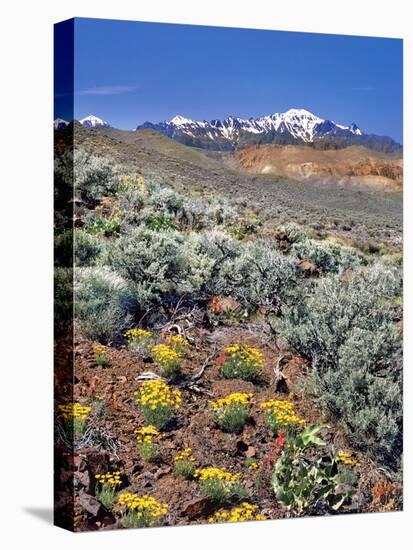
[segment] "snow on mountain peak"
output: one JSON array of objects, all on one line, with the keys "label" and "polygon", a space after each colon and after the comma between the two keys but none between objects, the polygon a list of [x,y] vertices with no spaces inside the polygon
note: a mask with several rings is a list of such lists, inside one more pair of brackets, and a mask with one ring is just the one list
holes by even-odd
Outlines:
[{"label": "snow on mountain peak", "polygon": [[292,108],[285,112],[277,112],[270,115],[247,119],[231,115],[223,119],[219,119],[198,121],[189,119],[181,115],[176,115],[172,119],[156,124],[147,122],[137,128],[152,128],[169,137],[185,143],[192,142],[202,146],[206,146],[222,148],[234,148],[240,143],[250,143],[257,139],[274,140],[276,135],[282,143],[310,142],[330,136],[348,136],[352,134],[359,136],[363,135],[362,131],[354,124],[347,126],[337,124],[330,120],[324,119],[303,108]]},{"label": "snow on mountain peak", "polygon": [[300,117],[304,117],[321,120],[320,117],[317,116],[307,110],[303,109],[300,109],[292,108],[285,112],[286,113],[281,113],[281,115],[293,117],[293,116]]},{"label": "snow on mountain peak", "polygon": [[96,127],[106,127],[110,125],[107,122],[100,118],[94,115],[89,115],[78,121],[83,125],[83,126],[95,128]]},{"label": "snow on mountain peak", "polygon": [[172,124],[178,126],[189,124],[193,124],[195,122],[190,119],[188,119],[180,115],[176,115],[167,123]]},{"label": "snow on mountain peak", "polygon": [[69,123],[69,122],[61,118],[56,118],[54,121],[54,129],[57,130],[64,129]]}]

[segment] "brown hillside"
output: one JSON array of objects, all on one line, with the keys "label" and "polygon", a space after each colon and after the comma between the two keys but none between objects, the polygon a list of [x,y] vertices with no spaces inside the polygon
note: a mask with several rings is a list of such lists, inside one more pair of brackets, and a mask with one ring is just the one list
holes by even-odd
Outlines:
[{"label": "brown hillside", "polygon": [[399,190],[402,186],[403,170],[402,159],[382,153],[376,152],[360,146],[354,146],[337,150],[317,150],[309,147],[295,146],[261,145],[246,148],[235,152],[235,158],[241,167],[249,172],[261,174],[268,174],[301,179],[318,178],[339,179],[349,183],[362,183],[371,186],[385,187],[391,190]]}]

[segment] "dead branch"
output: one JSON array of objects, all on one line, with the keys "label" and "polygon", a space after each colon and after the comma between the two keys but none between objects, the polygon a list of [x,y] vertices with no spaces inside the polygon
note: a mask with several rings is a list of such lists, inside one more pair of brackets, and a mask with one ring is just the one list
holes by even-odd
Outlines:
[{"label": "dead branch", "polygon": [[147,371],[143,373],[136,377],[137,380],[164,380],[164,378],[159,375],[156,374],[156,373],[149,371]]},{"label": "dead branch", "polygon": [[285,393],[288,389],[285,376],[281,370],[281,364],[289,355],[282,354],[278,359],[276,364],[273,369],[274,373],[274,378],[273,383],[276,387],[276,390]]},{"label": "dead branch", "polygon": [[202,377],[205,370],[211,363],[212,361],[215,357],[217,349],[215,345],[214,348],[212,352],[206,359],[197,373],[196,373],[190,378],[190,382],[193,382],[200,379]]}]

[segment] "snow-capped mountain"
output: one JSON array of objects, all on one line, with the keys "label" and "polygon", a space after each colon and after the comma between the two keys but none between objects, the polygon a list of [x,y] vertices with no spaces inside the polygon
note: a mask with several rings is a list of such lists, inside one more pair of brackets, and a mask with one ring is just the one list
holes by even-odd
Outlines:
[{"label": "snow-capped mountain", "polygon": [[61,118],[56,118],[54,121],[54,128],[55,130],[59,130],[65,128],[69,123],[69,122]]},{"label": "snow-capped mountain", "polygon": [[185,144],[214,149],[233,149],[239,146],[257,143],[310,143],[328,136],[340,136],[347,137],[364,135],[362,131],[354,123],[348,126],[323,119],[304,109],[291,109],[286,112],[255,118],[246,119],[230,116],[222,120],[196,121],[177,115],[170,120],[154,124],[148,121],[136,129],[151,128],[160,132],[167,136]]},{"label": "snow-capped mountain", "polygon": [[[78,121],[82,126],[90,128],[109,127],[109,124],[104,120],[94,115],[89,115]],[[65,120],[61,118],[56,118],[54,121],[54,130],[60,130],[65,128],[69,125],[69,121]]]},{"label": "snow-capped mountain", "polygon": [[100,127],[108,127],[109,125],[106,121],[94,115],[89,115],[78,121],[84,126],[93,128]]}]

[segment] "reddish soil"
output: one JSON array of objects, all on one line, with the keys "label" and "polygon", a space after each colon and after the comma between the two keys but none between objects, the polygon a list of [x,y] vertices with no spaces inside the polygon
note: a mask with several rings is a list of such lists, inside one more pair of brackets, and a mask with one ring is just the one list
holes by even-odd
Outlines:
[{"label": "reddish soil", "polygon": [[[241,479],[248,492],[247,500],[258,505],[259,511],[269,518],[288,517],[288,512],[277,504],[270,491],[271,466],[268,460],[274,443],[274,438],[265,425],[265,416],[259,408],[260,402],[273,398],[283,399],[287,397],[295,403],[297,411],[310,423],[324,421],[316,403],[305,398],[297,388],[297,383],[307,370],[304,359],[271,349],[266,342],[241,328],[231,327],[219,327],[212,333],[198,330],[192,334],[190,351],[183,367],[183,377],[194,374],[212,354],[211,360],[197,384],[200,391],[182,389],[182,404],[175,427],[163,434],[159,443],[161,454],[158,464],[145,464],[140,457],[133,430],[144,425],[144,419],[133,396],[140,383],[137,376],[149,371],[160,374],[157,366],[126,349],[108,348],[109,367],[96,366],[92,342],[79,338],[75,342],[75,377],[74,400],[93,405],[89,423],[112,439],[117,445],[116,449],[77,448],[74,461],[75,495],[75,530],[98,529],[110,529],[119,526],[119,520],[104,510],[94,498],[94,475],[118,468],[122,473],[122,488],[140,494],[152,495],[169,506],[169,513],[163,524],[172,525],[204,523],[214,511],[207,499],[200,497],[197,483],[177,476],[174,472],[174,456],[186,447],[191,447],[199,467],[215,466],[224,468],[234,473],[241,473]],[[262,383],[258,385],[240,380],[225,380],[221,373],[219,352],[235,341],[258,347],[265,355],[265,364]],[[240,435],[223,433],[212,421],[208,400],[218,398],[234,391],[254,392],[250,418]],[[284,357],[280,363],[286,382],[277,386],[274,382],[274,369],[282,353]],[[254,457],[260,464],[259,470],[247,469],[245,463],[246,457]],[[339,432],[328,429],[323,435],[326,440],[335,441]],[[60,480],[63,484],[71,479],[68,472],[66,478]]]}]

